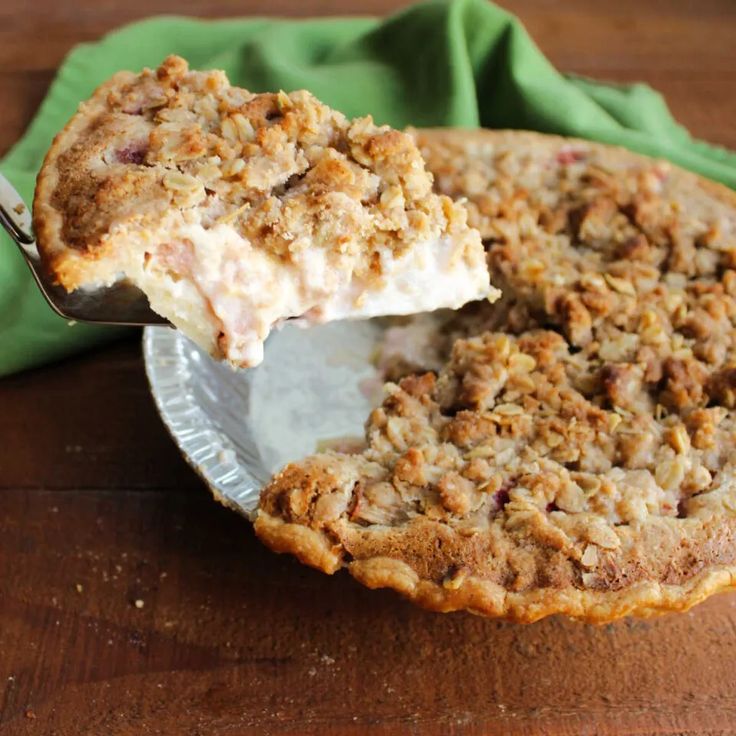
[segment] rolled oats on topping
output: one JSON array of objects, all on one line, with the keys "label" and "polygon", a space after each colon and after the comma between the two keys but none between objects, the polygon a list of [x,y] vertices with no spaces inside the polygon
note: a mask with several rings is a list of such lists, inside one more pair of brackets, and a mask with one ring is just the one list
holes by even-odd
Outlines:
[{"label": "rolled oats on topping", "polygon": [[[370,117],[350,121],[304,91],[259,95],[231,87],[222,72],[190,72],[184,60],[170,56],[157,71],[145,71],[108,95],[111,111],[137,116],[148,137],[146,164],[198,179],[228,208],[241,208],[243,193],[252,206],[253,223],[246,217],[242,223],[243,232],[252,235],[263,225],[257,220],[258,201],[266,193],[279,188],[303,221],[306,216],[322,223],[317,231],[326,244],[340,240],[342,223],[338,216],[331,225],[325,215],[336,202],[333,194],[341,192],[361,198],[361,204],[379,225],[374,236],[377,244],[404,248],[413,240],[438,234],[451,219],[463,224],[464,218],[457,205],[446,198],[431,196],[431,177],[409,135],[374,124]],[[284,253],[283,235],[290,227],[276,221],[266,242],[279,254]],[[67,233],[72,242],[90,230],[89,221],[69,220]],[[313,195],[321,188],[332,193],[330,202]],[[389,186],[377,192],[375,184],[382,176]],[[111,187],[118,173],[111,168],[108,174]],[[303,185],[304,178],[313,177],[315,188]],[[407,216],[416,228],[407,228]],[[100,211],[87,214],[100,218]]]},{"label": "rolled oats on topping", "polygon": [[[410,483],[406,471],[392,476],[402,502],[402,520],[385,543],[386,530],[329,530],[340,538],[351,561],[382,554],[406,561],[422,579],[454,592],[467,584],[456,582],[455,569],[513,591],[562,590],[607,591],[626,590],[642,580],[681,586],[709,565],[736,564],[736,488],[733,475],[736,427],[736,198],[667,165],[605,146],[513,132],[468,134],[416,131],[416,139],[434,177],[435,191],[466,200],[471,222],[484,236],[493,280],[503,289],[503,299],[493,306],[468,308],[441,322],[432,374],[405,376],[368,422],[369,445],[362,457],[374,467],[389,469],[398,463],[396,449],[384,439],[398,416],[404,423],[401,453],[413,453]],[[261,512],[309,525],[309,519],[274,510],[274,503],[291,483],[277,477],[262,493]],[[315,457],[339,475],[351,460]],[[438,467],[433,448],[455,448]],[[461,543],[454,529],[477,529]]]}]

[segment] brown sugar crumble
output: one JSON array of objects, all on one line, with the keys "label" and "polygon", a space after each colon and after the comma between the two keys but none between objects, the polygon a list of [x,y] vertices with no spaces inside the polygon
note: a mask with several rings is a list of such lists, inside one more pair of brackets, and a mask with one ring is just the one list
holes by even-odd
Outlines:
[{"label": "brown sugar crumble", "polygon": [[391,586],[424,606],[440,610],[464,609],[526,621],[557,612],[594,621],[687,607],[736,581],[736,490],[734,486],[736,375],[736,194],[666,164],[598,144],[519,132],[416,131],[418,143],[440,192],[466,200],[470,221],[484,236],[493,280],[503,291],[501,302],[455,315],[440,370],[413,374],[386,386],[384,403],[369,416],[366,432],[368,447],[359,455],[319,454],[288,466],[263,490],[256,530],[266,543],[330,573],[343,566],[369,587]]}]

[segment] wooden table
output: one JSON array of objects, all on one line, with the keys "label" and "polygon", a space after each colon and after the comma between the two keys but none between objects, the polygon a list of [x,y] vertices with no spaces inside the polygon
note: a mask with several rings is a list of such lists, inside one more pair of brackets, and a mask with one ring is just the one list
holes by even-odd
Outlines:
[{"label": "wooden table", "polygon": [[[244,520],[215,504],[178,454],[157,417],[147,390],[137,339],[0,382],[0,734],[174,734],[613,734],[736,733],[736,595],[722,595],[685,614],[647,622],[627,621],[597,629],[556,618],[525,627],[462,615],[433,615],[414,608],[390,593],[365,591],[344,574],[329,578],[263,549]],[[676,115],[698,135],[736,148],[736,7],[732,0],[621,0],[617,2],[522,0],[510,3],[545,51],[561,69],[621,80],[646,79],[664,92]],[[0,154],[22,133],[64,53],[76,42],[95,38],[115,25],[154,12],[238,14],[384,13],[401,4],[392,1],[274,0],[175,0],[35,0],[4,0],[0,9]]]}]

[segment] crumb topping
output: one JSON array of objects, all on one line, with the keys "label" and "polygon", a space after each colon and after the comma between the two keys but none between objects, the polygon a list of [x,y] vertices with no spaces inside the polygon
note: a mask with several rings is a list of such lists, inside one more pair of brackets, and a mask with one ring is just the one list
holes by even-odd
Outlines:
[{"label": "crumb topping", "polygon": [[[736,562],[734,465],[736,442],[736,198],[726,191],[662,163],[600,145],[523,133],[462,134],[415,133],[439,192],[467,200],[471,224],[479,228],[486,243],[492,278],[504,293],[500,303],[468,309],[443,324],[444,363],[437,374],[417,372],[387,386],[385,402],[372,413],[367,425],[368,448],[360,456],[318,455],[275,478],[262,494],[263,513],[320,530],[333,540],[345,564],[358,559],[386,556],[404,561],[423,579],[456,591],[469,576],[517,591],[541,589],[619,590],[644,580],[681,585],[707,566]],[[296,505],[304,494],[334,499],[327,516],[312,501],[301,512]],[[305,486],[298,468],[319,469],[311,486]]]},{"label": "crumb topping", "polygon": [[88,130],[58,158],[59,180],[52,203],[64,214],[63,240],[79,251],[95,251],[114,227],[131,222],[141,222],[172,207],[197,212],[206,228],[226,222],[264,251],[288,263],[308,248],[322,247],[328,257],[341,258],[369,254],[356,265],[360,277],[380,276],[381,264],[377,254],[387,248],[396,258],[416,243],[449,234],[463,243],[470,259],[476,242],[467,227],[465,210],[447,197],[432,194],[432,179],[411,136],[384,126],[376,126],[369,116],[350,121],[305,91],[256,94],[231,86],[222,71],[190,71],[185,60],[172,55],[156,70],[120,75],[107,94],[104,113],[91,120]]}]

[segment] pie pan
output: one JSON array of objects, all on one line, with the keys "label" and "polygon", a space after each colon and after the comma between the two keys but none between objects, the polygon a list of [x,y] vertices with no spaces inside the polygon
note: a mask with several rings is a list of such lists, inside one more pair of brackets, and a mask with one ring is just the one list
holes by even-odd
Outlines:
[{"label": "pie pan", "polygon": [[366,386],[377,372],[371,360],[384,328],[380,320],[353,322],[338,322],[305,329],[292,324],[273,334],[267,342],[265,361],[257,368],[237,371],[225,364],[216,362],[178,331],[161,325],[144,329],[143,349],[146,371],[155,403],[166,427],[187,461],[204,480],[217,500],[251,519],[257,507],[260,489],[282,465],[315,451],[322,443],[363,436],[363,424],[372,406]]}]

